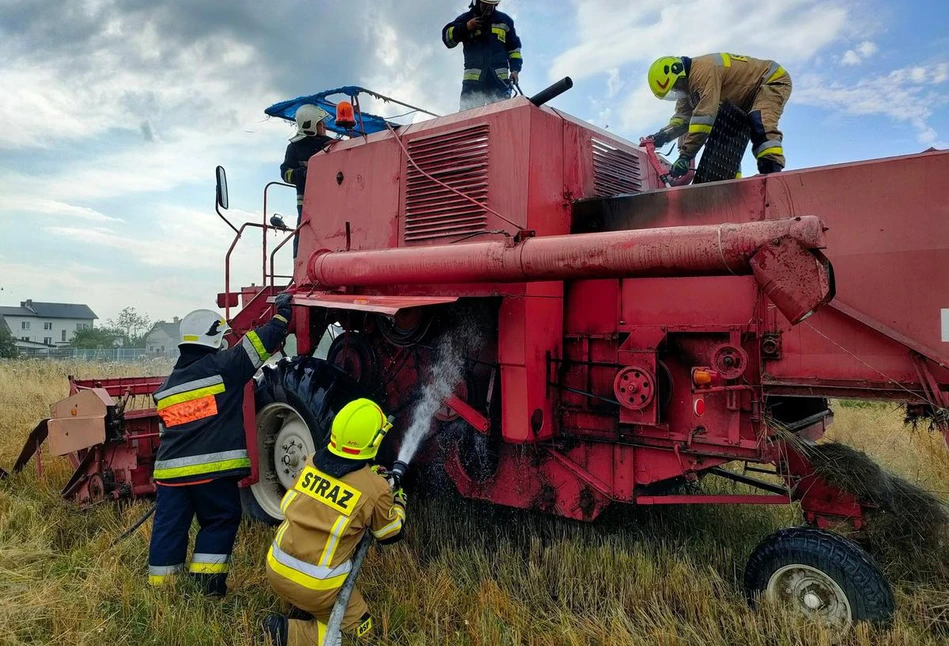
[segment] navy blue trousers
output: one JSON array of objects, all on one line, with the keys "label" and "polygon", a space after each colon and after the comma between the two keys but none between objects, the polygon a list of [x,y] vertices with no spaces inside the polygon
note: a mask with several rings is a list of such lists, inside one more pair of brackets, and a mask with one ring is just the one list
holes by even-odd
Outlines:
[{"label": "navy blue trousers", "polygon": [[196,515],[200,526],[188,570],[206,594],[226,594],[226,579],[231,555],[241,518],[241,506],[238,484],[239,478],[231,477],[213,480],[206,483],[181,486],[158,485],[156,507],[149,552],[149,584],[161,586],[169,575],[182,570],[186,562],[190,527]]}]

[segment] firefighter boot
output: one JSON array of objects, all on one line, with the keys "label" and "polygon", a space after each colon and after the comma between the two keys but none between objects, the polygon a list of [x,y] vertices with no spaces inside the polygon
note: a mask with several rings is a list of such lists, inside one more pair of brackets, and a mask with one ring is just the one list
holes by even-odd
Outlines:
[{"label": "firefighter boot", "polygon": [[213,598],[222,598],[226,596],[227,592],[226,578],[228,574],[203,574],[189,573],[189,578],[197,590],[205,596]]},{"label": "firefighter boot", "polygon": [[261,646],[287,646],[288,642],[288,621],[287,617],[277,614],[271,614],[262,620],[261,625],[265,638]]}]

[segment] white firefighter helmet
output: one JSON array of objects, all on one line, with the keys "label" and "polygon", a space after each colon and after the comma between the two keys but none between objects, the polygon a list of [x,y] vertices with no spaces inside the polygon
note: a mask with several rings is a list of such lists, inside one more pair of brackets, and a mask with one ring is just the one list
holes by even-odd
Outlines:
[{"label": "white firefighter helmet", "polygon": [[317,131],[318,124],[328,118],[330,114],[318,106],[311,104],[304,104],[297,109],[295,116],[297,127],[297,132],[291,141],[298,141],[308,136],[314,136],[318,134]]},{"label": "white firefighter helmet", "polygon": [[206,309],[199,309],[190,313],[183,318],[180,324],[180,340],[179,345],[195,345],[207,347],[216,350],[224,348],[224,335],[231,330],[223,316],[216,312]]}]

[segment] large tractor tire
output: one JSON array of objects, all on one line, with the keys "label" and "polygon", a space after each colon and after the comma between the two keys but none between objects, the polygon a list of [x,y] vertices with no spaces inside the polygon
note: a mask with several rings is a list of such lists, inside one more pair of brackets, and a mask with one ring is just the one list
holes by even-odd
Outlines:
[{"label": "large tractor tire", "polygon": [[259,466],[259,481],[249,487],[240,489],[245,514],[254,519],[271,524],[277,524],[283,520],[280,503],[286,490],[291,487],[308,457],[328,442],[332,420],[341,407],[353,399],[364,396],[360,387],[340,369],[325,361],[311,357],[295,357],[264,368],[255,381],[255,405],[257,421],[257,443]]},{"label": "large tractor tire", "polygon": [[745,570],[745,589],[749,599],[754,604],[758,598],[766,598],[780,607],[786,607],[816,620],[840,634],[849,631],[856,622],[864,621],[880,625],[888,624],[895,608],[892,591],[882,572],[865,551],[854,542],[834,533],[812,528],[790,528],[779,531],[765,539],[753,552]]}]

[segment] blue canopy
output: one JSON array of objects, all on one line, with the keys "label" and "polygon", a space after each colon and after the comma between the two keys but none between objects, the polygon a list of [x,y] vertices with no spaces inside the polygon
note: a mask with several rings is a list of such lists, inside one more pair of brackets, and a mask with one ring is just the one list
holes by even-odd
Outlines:
[{"label": "blue canopy", "polygon": [[[337,105],[326,97],[338,94],[345,95],[352,102],[362,92],[379,99],[405,105],[407,105],[358,86],[345,86],[339,88],[328,90],[311,95],[299,97],[274,104],[264,111],[267,115],[284,119],[288,121],[294,121],[296,112],[302,105],[309,104],[317,105],[325,110],[331,115],[335,116]],[[388,121],[383,117],[360,111],[357,115],[357,124],[355,132],[361,134],[369,134],[386,130],[388,125],[393,128],[398,128],[399,124]],[[325,123],[327,130],[343,135],[353,134],[353,132],[336,126],[334,118],[328,118]]]}]

